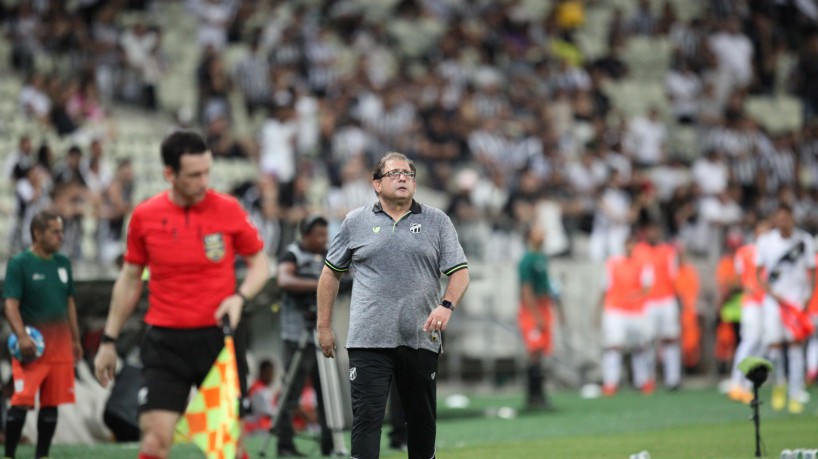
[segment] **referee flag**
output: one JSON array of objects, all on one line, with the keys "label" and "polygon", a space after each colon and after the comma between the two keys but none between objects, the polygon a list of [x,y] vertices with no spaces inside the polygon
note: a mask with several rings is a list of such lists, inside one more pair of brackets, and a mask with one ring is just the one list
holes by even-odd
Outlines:
[{"label": "referee flag", "polygon": [[240,432],[239,413],[239,400],[240,396],[239,383],[233,339],[228,333],[225,338],[225,345],[213,366],[208,373],[196,394],[189,404],[185,413],[177,425],[177,440],[193,442],[202,450],[208,459],[235,459]]}]

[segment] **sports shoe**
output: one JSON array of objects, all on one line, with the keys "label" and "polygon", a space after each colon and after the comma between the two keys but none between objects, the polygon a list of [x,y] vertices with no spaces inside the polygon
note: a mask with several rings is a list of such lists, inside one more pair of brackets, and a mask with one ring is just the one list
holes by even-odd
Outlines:
[{"label": "sports shoe", "polygon": [[610,397],[616,395],[617,391],[617,387],[612,385],[611,386],[605,385],[604,385],[602,389],[602,395],[606,397]]},{"label": "sports shoe", "polygon": [[303,454],[293,447],[285,447],[277,449],[277,457],[307,457],[307,455]]},{"label": "sports shoe", "polygon": [[752,392],[743,388],[742,386],[734,385],[727,393],[729,399],[744,404],[748,404],[752,401],[754,397]]},{"label": "sports shoe", "polygon": [[774,411],[780,411],[784,409],[786,405],[787,397],[787,387],[782,385],[780,386],[775,386],[772,390],[772,400],[771,405]]},{"label": "sports shoe", "polygon": [[655,383],[656,382],[652,380],[648,380],[641,388],[641,392],[645,395],[652,395],[654,392],[656,387]]},{"label": "sports shoe", "polygon": [[798,414],[803,413],[804,409],[804,405],[800,402],[794,399],[789,401],[788,408],[788,412],[792,414]]}]

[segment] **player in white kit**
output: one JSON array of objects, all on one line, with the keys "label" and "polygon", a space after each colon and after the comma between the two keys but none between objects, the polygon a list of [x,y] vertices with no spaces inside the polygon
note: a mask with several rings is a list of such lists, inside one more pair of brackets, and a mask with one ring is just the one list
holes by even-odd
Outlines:
[{"label": "player in white kit", "polygon": [[[791,413],[801,413],[804,408],[800,398],[804,385],[804,341],[811,331],[804,324],[806,303],[813,293],[815,274],[815,250],[812,237],[801,229],[796,229],[791,207],[782,204],[774,215],[773,222],[776,228],[759,237],[756,246],[756,270],[759,283],[766,293],[762,313],[763,323],[762,342],[768,349],[768,357],[773,365],[773,390],[772,405],[774,410],[782,410],[786,405]],[[788,374],[784,373],[784,348],[786,344]],[[762,275],[762,269],[768,273],[766,277]]]}]

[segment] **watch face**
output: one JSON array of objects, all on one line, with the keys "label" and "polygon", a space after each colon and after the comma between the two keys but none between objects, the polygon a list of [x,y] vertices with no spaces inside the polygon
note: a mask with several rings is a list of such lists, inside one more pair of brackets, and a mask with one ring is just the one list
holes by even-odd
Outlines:
[{"label": "watch face", "polygon": [[451,310],[453,310],[453,306],[451,302],[447,300],[445,300],[441,302],[441,306],[442,306]]}]

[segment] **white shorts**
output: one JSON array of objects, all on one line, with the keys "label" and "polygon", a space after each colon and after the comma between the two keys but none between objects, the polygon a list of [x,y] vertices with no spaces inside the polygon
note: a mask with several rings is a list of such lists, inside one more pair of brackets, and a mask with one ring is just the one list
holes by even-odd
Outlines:
[{"label": "white shorts", "polygon": [[648,320],[646,314],[636,314],[613,310],[604,310],[603,315],[602,327],[603,335],[603,346],[606,348],[631,348],[631,349],[644,347],[650,342],[650,338],[647,332],[648,326]]},{"label": "white shorts", "polygon": [[775,344],[794,341],[794,337],[791,331],[785,326],[781,317],[780,306],[776,300],[769,296],[764,299],[762,310],[762,344],[767,347],[771,344]]},{"label": "white shorts", "polygon": [[648,330],[650,339],[678,339],[681,332],[679,306],[675,297],[668,297],[666,298],[648,301],[646,305],[646,309],[649,322]]},{"label": "white shorts", "polygon": [[763,327],[763,303],[748,301],[742,304],[740,326],[741,340],[747,340],[760,343],[762,339]]}]

